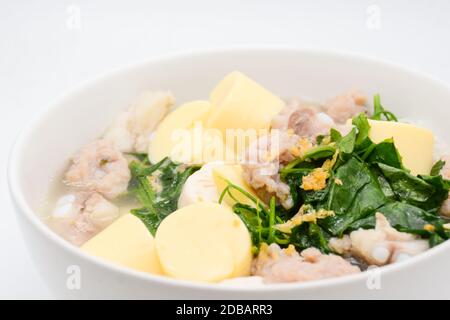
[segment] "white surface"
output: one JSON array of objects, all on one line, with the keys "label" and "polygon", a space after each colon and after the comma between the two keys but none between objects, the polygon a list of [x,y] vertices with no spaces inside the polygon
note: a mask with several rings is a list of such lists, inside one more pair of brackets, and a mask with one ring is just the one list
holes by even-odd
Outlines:
[{"label": "white surface", "polygon": [[[187,49],[259,44],[324,48],[354,52],[379,57],[413,67],[450,82],[450,46],[446,42],[450,28],[448,17],[450,1],[347,1],[345,6],[336,1],[270,1],[213,1],[41,1],[37,2],[0,0],[0,91],[4,115],[0,118],[1,164],[4,169],[12,141],[21,128],[52,99],[77,83],[119,66],[152,56]],[[0,298],[51,298],[31,263],[18,230],[4,179],[2,174],[0,189],[1,202],[4,206],[3,220],[0,224],[0,246],[4,257],[0,266]],[[381,29],[374,29],[368,9],[380,9]],[[77,10],[80,14],[81,29],[77,28]]]}]

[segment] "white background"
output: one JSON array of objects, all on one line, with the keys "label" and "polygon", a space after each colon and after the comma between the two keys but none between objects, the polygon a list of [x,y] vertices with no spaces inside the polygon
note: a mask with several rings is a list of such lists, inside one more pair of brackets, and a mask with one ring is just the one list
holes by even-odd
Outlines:
[{"label": "white background", "polygon": [[15,137],[31,118],[57,96],[78,83],[114,68],[153,56],[175,51],[219,47],[262,45],[292,46],[338,50],[378,57],[418,69],[450,83],[450,1],[446,0],[383,0],[312,1],[290,0],[281,1],[243,0],[138,1],[134,0],[120,1],[42,0],[38,1],[0,0],[0,164],[2,168],[0,176],[0,199],[3,209],[0,221],[0,298],[51,298],[30,260],[16,222],[10,201],[5,177],[8,154]]}]

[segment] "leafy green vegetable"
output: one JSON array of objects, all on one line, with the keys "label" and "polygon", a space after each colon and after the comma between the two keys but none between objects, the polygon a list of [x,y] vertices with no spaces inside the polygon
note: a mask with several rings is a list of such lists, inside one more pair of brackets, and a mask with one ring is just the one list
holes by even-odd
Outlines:
[{"label": "leafy green vegetable", "polygon": [[301,194],[302,199],[305,204],[318,204],[324,201],[327,197],[330,191],[331,185],[333,184],[328,184],[324,189],[315,191],[302,191]]},{"label": "leafy green vegetable", "polygon": [[289,173],[294,172],[291,170],[298,166],[306,163],[306,168],[314,168],[318,166],[311,165],[311,161],[316,160],[323,160],[332,157],[336,152],[336,147],[333,145],[325,145],[323,146],[318,146],[306,152],[303,156],[299,158],[294,160],[286,165],[280,172],[282,177],[285,177]]},{"label": "leafy green vegetable", "polygon": [[289,176],[292,177],[300,178],[309,174],[313,169],[317,167],[317,164],[314,162],[307,161],[303,161],[295,164],[295,167],[291,166],[288,166],[292,163],[289,164],[280,171],[280,175],[283,180],[287,180],[288,179],[284,179]]},{"label": "leafy green vegetable", "polygon": [[[431,225],[435,227],[440,236],[446,239],[448,236],[445,232],[442,226],[445,222],[444,220],[417,207],[406,203],[398,202],[392,202],[378,209],[377,211],[383,214],[394,228],[402,232],[417,234],[423,236],[429,236],[433,233],[424,229],[425,225]],[[370,216],[357,221],[352,224],[349,229],[351,230],[355,230],[359,228],[369,229],[375,227],[375,215]]]},{"label": "leafy green vegetable", "polygon": [[335,147],[331,145],[328,145],[324,146],[320,146],[312,149],[306,152],[303,158],[303,161],[311,159],[312,160],[316,160],[329,158],[333,156],[336,151]]},{"label": "leafy green vegetable", "polygon": [[320,221],[320,225],[331,234],[341,236],[353,222],[365,217],[370,214],[373,214],[375,210],[385,204],[387,199],[380,186],[376,178],[369,169],[368,166],[353,156],[351,159],[336,170],[335,178],[341,180],[341,184],[334,183],[331,187],[326,203],[321,204],[328,210],[333,210],[336,216],[328,217]]},{"label": "leafy green vegetable", "polygon": [[300,251],[311,247],[315,247],[324,253],[328,253],[331,251],[328,246],[328,241],[331,236],[325,232],[320,226],[314,223],[304,223],[299,226],[295,227],[292,231],[290,239],[290,243],[294,245],[296,249]]},{"label": "leafy green vegetable", "polygon": [[332,142],[337,142],[341,140],[342,138],[342,136],[340,132],[333,128],[330,131],[330,137]]},{"label": "leafy green vegetable", "polygon": [[269,243],[271,243],[275,241],[275,232],[276,230],[274,229],[275,221],[275,214],[276,216],[275,209],[275,203],[276,205],[275,197],[271,197],[270,203],[269,216],[269,233],[267,241]]},{"label": "leafy green vegetable", "polygon": [[370,167],[372,173],[376,178],[377,179],[381,189],[387,199],[391,201],[395,201],[398,199],[397,198],[389,183],[386,178],[378,167],[377,165],[373,165]]},{"label": "leafy green vegetable", "polygon": [[[287,176],[289,174],[291,177],[295,175],[296,176],[300,176],[300,177],[308,175],[313,169],[313,168],[305,167],[301,167],[299,168],[295,168],[289,169],[287,168],[283,169],[281,176],[283,178]],[[310,163],[306,164],[308,165],[309,164],[313,167],[314,165]]]},{"label": "leafy green vegetable", "polygon": [[324,135],[319,135],[316,137],[316,141],[317,145],[321,145],[323,142],[326,136]]},{"label": "leafy green vegetable", "polygon": [[437,212],[437,209],[439,209],[444,201],[448,198],[448,196],[450,189],[450,180],[446,180],[441,176],[432,176],[420,175],[419,178],[423,180],[429,184],[435,187],[435,192],[431,198],[430,196],[430,202],[428,208],[429,211]]},{"label": "leafy green vegetable", "polygon": [[438,160],[433,166],[430,173],[431,176],[435,176],[439,175],[441,171],[444,167],[446,163],[446,162],[442,160]]},{"label": "leafy green vegetable", "polygon": [[150,163],[148,159],[148,155],[146,153],[142,153],[130,152],[125,154],[135,157],[141,164],[150,165]]},{"label": "leafy green vegetable", "polygon": [[261,211],[257,208],[244,204],[240,203],[236,203],[233,207],[233,211],[239,216],[246,226],[251,236],[252,241],[254,248],[253,252],[256,252],[260,244],[264,241],[263,234],[266,235],[266,233],[263,227],[263,221],[261,217]]},{"label": "leafy green vegetable", "polygon": [[378,94],[376,94],[373,99],[374,101],[374,114],[372,118],[376,120],[380,120],[381,118],[381,114],[384,109],[381,104],[380,97],[380,95]]},{"label": "leafy green vegetable", "polygon": [[[219,203],[221,203],[227,194],[237,202],[233,207],[233,211],[238,215],[247,227],[251,235],[253,246],[253,252],[257,253],[261,243],[265,243],[269,244],[274,243],[284,245],[288,243],[287,236],[276,230],[275,225],[281,223],[286,222],[277,214],[275,197],[272,197],[268,206],[240,187],[227,180],[228,186],[223,191],[219,199]],[[239,192],[249,199],[254,205],[250,206],[239,202],[233,196],[232,190]]]},{"label": "leafy green vegetable", "polygon": [[156,213],[155,209],[154,209],[150,207],[141,207],[143,208],[134,209],[130,211],[133,215],[139,218],[144,224],[153,236],[154,236],[159,225],[163,219],[164,218],[160,215]]},{"label": "leafy green vegetable", "polygon": [[393,190],[399,200],[416,206],[430,212],[437,212],[445,199],[447,199],[449,190],[441,176],[422,176],[416,177],[404,170],[392,167],[382,163],[378,163],[378,166]]},{"label": "leafy green vegetable", "polygon": [[283,169],[281,172],[285,174],[284,176],[282,173],[282,179],[285,175],[286,179],[284,180],[290,185],[292,185],[296,190],[296,188],[301,186],[302,182],[302,178],[312,172],[312,171],[316,165],[316,164],[308,162],[305,162],[298,165],[299,167],[291,169]]},{"label": "leafy green vegetable", "polygon": [[382,163],[399,169],[403,168],[401,155],[399,153],[396,147],[395,147],[393,139],[387,139],[382,142],[378,144],[374,145],[374,147],[370,153],[366,158],[365,161],[369,163]]},{"label": "leafy green vegetable", "polygon": [[174,163],[170,159],[166,158],[154,165],[149,166],[142,163],[134,162],[130,163],[130,168],[132,176],[129,186],[130,193],[135,194],[143,207],[138,209],[133,209],[131,213],[140,218],[152,234],[154,235],[158,227],[162,220],[177,209],[177,202],[186,179],[198,168],[194,167],[187,167]]},{"label": "leafy green vegetable", "polygon": [[360,113],[359,115],[354,118],[353,117],[352,123],[357,129],[358,130],[356,139],[355,144],[355,151],[359,153],[363,152],[373,145],[373,143],[369,137],[370,127],[367,117],[364,113]]},{"label": "leafy green vegetable", "polygon": [[382,117],[384,117],[386,121],[393,121],[398,122],[397,118],[392,112],[388,111],[383,107],[381,103],[381,99],[379,94],[374,95],[374,113],[372,117],[373,120],[383,120]]},{"label": "leafy green vegetable", "polygon": [[419,233],[425,236],[430,235],[422,229],[425,224],[435,225],[439,220],[435,214],[448,194],[448,190],[445,186],[444,180],[440,177],[414,177],[405,170],[392,167],[379,163],[372,167],[355,158],[353,158],[337,169],[335,177],[342,181],[342,185],[333,184],[327,200],[326,209],[334,211],[336,215],[325,219],[318,223],[331,234],[339,236],[358,227],[373,228],[375,221],[374,216],[375,212],[381,212],[388,218],[394,227],[401,231]]},{"label": "leafy green vegetable", "polygon": [[290,211],[294,214],[298,211],[302,203],[309,204],[317,204],[325,199],[330,189],[330,184],[325,189],[316,191],[306,191],[301,187],[302,183],[302,178],[312,172],[313,168],[319,166],[319,164],[310,162],[303,162],[298,165],[299,167],[287,170],[282,171],[281,178],[289,185],[290,189],[290,193],[293,200],[294,206]]},{"label": "leafy green vegetable", "polygon": [[351,132],[344,137],[342,137],[338,142],[338,150],[340,151],[341,159],[346,158],[352,154],[355,148],[356,140],[357,136],[357,132],[356,128],[354,128],[350,131]]},{"label": "leafy green vegetable", "polygon": [[429,246],[432,247],[436,246],[442,243],[448,239],[448,237],[444,238],[439,235],[440,234],[434,233],[430,235],[429,242]]},{"label": "leafy green vegetable", "polygon": [[[437,213],[444,200],[447,199],[450,186],[450,181],[444,179],[439,174],[445,164],[441,161],[435,164],[429,176],[413,176],[403,165],[402,159],[392,138],[375,144],[369,137],[370,124],[366,115],[362,113],[351,120],[354,127],[350,133],[345,136],[332,129],[329,134],[331,143],[329,147],[321,145],[311,151],[315,158],[302,157],[293,161],[281,170],[281,177],[290,187],[294,205],[293,214],[303,205],[311,205],[314,210],[322,209],[334,211],[335,215],[318,220],[317,224],[304,223],[293,229],[289,241],[299,249],[314,246],[327,253],[327,239],[331,236],[341,236],[359,228],[375,228],[375,212],[381,212],[398,231],[413,233],[429,239],[431,245],[435,245],[449,238],[450,232],[442,227],[446,221],[439,217]],[[331,170],[327,185],[323,190],[313,191],[306,191],[301,188],[302,178],[316,168],[320,167],[325,160],[331,158],[333,150],[339,153],[338,160]],[[375,96],[374,101],[374,120],[398,121],[396,117],[381,105],[379,96]]]},{"label": "leafy green vegetable", "polygon": [[[313,246],[325,253],[330,252],[328,245],[328,240],[331,236],[317,224],[310,222],[305,222],[299,226],[293,228],[290,234],[284,233],[276,229],[275,224],[281,224],[287,221],[281,217],[275,207],[275,197],[271,198],[269,207],[267,207],[252,196],[239,187],[229,182],[228,188],[240,191],[250,199],[255,205],[251,206],[241,203],[236,203],[233,207],[233,211],[239,216],[246,226],[250,233],[253,245],[253,253],[256,254],[259,250],[259,246],[263,243],[271,244],[276,243],[283,247],[292,244],[299,250],[305,249]],[[224,190],[222,194],[220,202],[222,201],[223,197],[228,191]]]}]

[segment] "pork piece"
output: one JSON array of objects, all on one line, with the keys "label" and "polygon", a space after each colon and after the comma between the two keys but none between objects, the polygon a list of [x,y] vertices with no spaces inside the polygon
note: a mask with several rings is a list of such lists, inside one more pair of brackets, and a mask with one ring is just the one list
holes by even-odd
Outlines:
[{"label": "pork piece", "polygon": [[380,266],[404,260],[427,250],[429,247],[428,241],[419,239],[416,235],[400,232],[392,227],[382,213],[376,213],[376,224],[375,229],[365,230],[361,229],[354,231],[340,239],[334,238],[330,239],[329,245],[332,250],[340,254],[351,254],[363,260],[371,265],[376,265]]},{"label": "pork piece", "polygon": [[325,112],[338,124],[345,124],[347,120],[353,117],[362,112],[366,112],[367,111],[365,107],[367,100],[365,96],[356,91],[351,91],[338,96],[331,99],[325,103],[324,108]]},{"label": "pork piece", "polygon": [[58,200],[55,208],[49,221],[54,230],[67,240],[75,245],[80,246],[85,242],[112,223],[119,215],[119,208],[107,200],[101,195],[97,193],[90,194],[81,192],[82,193],[69,194],[62,197]]},{"label": "pork piece", "polygon": [[324,113],[319,111],[317,107],[297,100],[293,100],[286,104],[282,111],[272,119],[271,125],[273,129],[287,130],[292,129],[295,134],[301,137],[309,138],[315,140],[317,136],[329,134],[331,128],[336,127],[335,123],[331,117]]},{"label": "pork piece", "polygon": [[[441,175],[446,179],[450,180],[450,154],[443,157],[442,156],[442,160],[446,162],[446,163],[444,167],[441,171]],[[443,204],[440,210],[440,214],[445,217],[450,218],[450,192],[448,198]]]},{"label": "pork piece", "polygon": [[286,183],[282,182],[279,173],[279,169],[285,164],[291,161],[312,147],[311,142],[305,139],[301,139],[298,135],[279,130],[272,130],[270,134],[261,137],[253,142],[249,147],[246,152],[245,158],[242,164],[243,172],[243,177],[250,186],[252,186],[263,200],[267,200],[270,196],[275,195],[279,201],[285,208],[289,208],[293,206],[293,201],[291,197],[289,187]]},{"label": "pork piece", "polygon": [[133,105],[127,110],[122,112],[118,115],[110,128],[105,132],[104,139],[112,142],[119,151],[124,152],[130,152],[147,153],[152,131],[156,128],[157,124],[163,119],[173,105],[175,100],[171,93],[163,91],[159,92],[153,92],[147,91],[140,95]]},{"label": "pork piece", "polygon": [[352,248],[352,242],[349,235],[345,235],[341,238],[331,238],[328,243],[329,248],[335,252],[341,255],[346,255],[350,253]]},{"label": "pork piece", "polygon": [[127,190],[128,183],[130,179],[130,173],[127,161],[119,150],[115,148],[112,143],[106,140],[99,140],[85,146],[73,159],[69,169],[66,173],[64,182],[68,185],[76,188],[80,191],[89,192],[97,192],[109,199],[113,199]]},{"label": "pork piece", "polygon": [[287,249],[281,249],[276,243],[269,246],[263,245],[259,254],[252,267],[252,274],[263,277],[265,283],[301,282],[341,276],[360,272],[359,268],[351,264],[339,256],[331,254],[327,255],[323,254],[315,248],[309,248],[302,251],[300,255],[291,244]]}]

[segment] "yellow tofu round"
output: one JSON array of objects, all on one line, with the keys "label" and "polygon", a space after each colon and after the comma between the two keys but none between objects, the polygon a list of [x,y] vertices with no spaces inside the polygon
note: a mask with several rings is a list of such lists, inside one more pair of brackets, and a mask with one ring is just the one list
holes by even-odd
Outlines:
[{"label": "yellow tofu round", "polygon": [[164,118],[158,126],[150,142],[149,147],[148,154],[150,162],[156,163],[166,157],[170,157],[175,161],[182,161],[185,154],[180,154],[179,151],[195,152],[195,147],[191,145],[192,135],[195,134],[195,125],[202,127],[211,108],[209,101],[193,101],[183,105],[173,111]]},{"label": "yellow tofu round", "polygon": [[212,109],[207,122],[208,127],[220,129],[225,137],[226,129],[253,129],[257,130],[262,129],[269,129],[272,118],[281,111],[285,104],[281,99],[251,79],[239,72],[235,71],[227,75],[210,94],[210,98]]},{"label": "yellow tofu round", "polygon": [[121,217],[101,232],[84,244],[81,249],[90,254],[122,266],[128,267],[135,270],[157,274],[163,274],[156,253],[154,240],[149,231],[139,219],[131,214],[127,213]]},{"label": "yellow tofu round", "polygon": [[217,282],[230,278],[249,275],[252,260],[250,235],[241,219],[228,208],[215,203],[197,203],[180,209],[168,216],[160,225],[155,236],[156,251],[164,273],[172,278],[205,282]]}]

